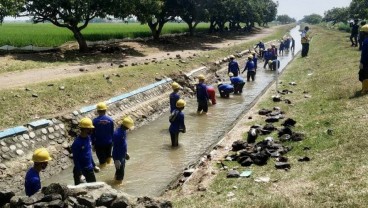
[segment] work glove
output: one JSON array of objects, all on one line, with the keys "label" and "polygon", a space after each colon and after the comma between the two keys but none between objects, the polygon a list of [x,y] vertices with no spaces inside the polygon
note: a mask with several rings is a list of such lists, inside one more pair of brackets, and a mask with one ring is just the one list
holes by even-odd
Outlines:
[{"label": "work glove", "polygon": [[130,159],[130,156],[127,152],[126,155],[125,159],[128,160]]},{"label": "work glove", "polygon": [[363,69],[363,65],[364,64],[360,63],[359,68],[360,69],[362,70]]},{"label": "work glove", "polygon": [[99,173],[100,172],[100,168],[97,166],[94,167],[94,172],[97,173]]},{"label": "work glove", "polygon": [[87,182],[86,181],[85,177],[82,175],[80,177],[80,181],[83,183]]},{"label": "work glove", "polygon": [[120,169],[121,167],[121,162],[119,160],[115,160],[114,162],[115,166],[116,169]]}]

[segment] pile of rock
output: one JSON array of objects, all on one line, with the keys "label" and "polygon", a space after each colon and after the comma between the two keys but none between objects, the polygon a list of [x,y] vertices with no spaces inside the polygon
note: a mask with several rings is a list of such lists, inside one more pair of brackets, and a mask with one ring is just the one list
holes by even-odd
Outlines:
[{"label": "pile of rock", "polygon": [[44,187],[41,191],[30,197],[24,196],[14,196],[14,193],[3,191],[0,192],[0,206],[3,207],[15,208],[20,207],[52,207],[56,208],[71,207],[81,207],[85,208],[100,207],[122,208],[127,207],[148,207],[167,208],[172,207],[172,203],[170,201],[158,200],[147,197],[136,198],[113,189],[109,186],[102,182],[83,184],[76,186],[66,186],[58,184],[52,184],[48,187]]}]

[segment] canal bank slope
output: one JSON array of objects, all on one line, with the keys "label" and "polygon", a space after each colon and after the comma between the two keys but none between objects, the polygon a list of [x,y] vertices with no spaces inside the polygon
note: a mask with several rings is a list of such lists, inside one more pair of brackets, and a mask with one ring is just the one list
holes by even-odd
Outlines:
[{"label": "canal bank slope", "polygon": [[[274,86],[270,88],[255,107],[240,120],[233,130],[229,132],[211,155],[212,159],[202,162],[202,168],[198,169],[184,185],[165,194],[165,197],[173,200],[176,207],[364,207],[367,201],[368,182],[366,174],[368,167],[365,162],[368,158],[365,152],[368,145],[366,126],[367,117],[366,112],[368,97],[359,93],[360,83],[357,79],[359,52],[348,43],[347,34],[318,27],[312,27],[313,35],[309,57],[303,59],[299,57],[292,63],[280,78],[280,90],[291,90],[291,94],[282,95],[282,99],[288,99],[291,103],[280,102],[274,103],[271,97],[276,94]],[[303,141],[295,142],[287,142],[282,144],[292,147],[292,151],[287,154],[291,169],[275,170],[275,159],[270,159],[266,166],[258,166],[242,167],[237,162],[223,160],[230,151],[232,142],[247,137],[246,133],[252,125],[259,124],[263,126],[265,117],[258,115],[258,111],[263,108],[271,109],[276,106],[285,112],[285,118],[294,118],[297,122],[292,131],[303,132],[306,137]],[[229,170],[222,168],[221,162],[230,169],[234,168],[240,172],[251,169],[252,175],[248,178],[226,178]],[[278,141],[277,132],[271,134],[258,137],[257,141],[261,141],[270,135]],[[260,177],[269,178],[269,182],[256,182]],[[301,162],[297,160],[304,157],[310,158],[310,162]],[[273,124],[281,129],[281,122]],[[293,81],[297,85],[289,85]]]}]

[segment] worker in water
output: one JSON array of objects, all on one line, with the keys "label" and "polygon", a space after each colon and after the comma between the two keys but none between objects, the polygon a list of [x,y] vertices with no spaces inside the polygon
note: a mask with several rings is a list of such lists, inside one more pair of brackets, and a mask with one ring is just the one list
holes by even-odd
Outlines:
[{"label": "worker in water", "polygon": [[33,165],[27,172],[25,178],[25,191],[27,196],[31,196],[38,192],[41,188],[41,185],[40,172],[45,170],[47,166],[49,161],[52,160],[46,148],[40,148],[35,150],[32,157]]},{"label": "worker in water", "polygon": [[245,84],[245,83],[242,77],[238,76],[236,77],[232,75],[234,74],[230,73],[229,74],[229,75],[231,83],[234,87],[234,94],[241,94],[244,86]]},{"label": "worker in water", "polygon": [[230,93],[233,93],[234,91],[234,87],[230,84],[223,84],[222,82],[218,82],[218,90],[220,94],[220,97],[223,98],[228,98],[230,97]]},{"label": "worker in water", "polygon": [[254,48],[254,49],[259,48],[260,56],[263,57],[263,53],[265,52],[265,46],[263,42],[261,41],[257,44],[256,45]]},{"label": "worker in water", "polygon": [[309,49],[310,35],[309,28],[307,25],[302,32],[301,37],[302,49],[301,56],[303,57],[307,57],[308,55]]},{"label": "worker in water", "polygon": [[368,93],[368,26],[366,23],[361,29],[361,34],[363,39],[362,46],[361,56],[359,68],[360,68],[359,75],[359,81],[363,82],[362,83],[362,93]]},{"label": "worker in water", "polygon": [[232,72],[234,75],[238,75],[240,73],[240,69],[238,64],[236,60],[235,61],[235,56],[233,55],[230,56],[230,61],[228,65],[228,73]]},{"label": "worker in water", "polygon": [[201,114],[202,112],[205,114],[207,114],[208,110],[208,105],[209,97],[207,92],[207,88],[205,84],[204,85],[205,79],[204,74],[203,76],[202,74],[198,76],[199,83],[196,86],[196,93],[198,106],[197,110],[197,114]]},{"label": "worker in water", "polygon": [[294,52],[295,50],[295,40],[292,36],[291,41],[291,51]]},{"label": "worker in water", "polygon": [[277,49],[275,44],[272,44],[271,47],[272,56],[271,60],[277,59],[278,55],[278,49]]},{"label": "worker in water", "polygon": [[122,184],[123,178],[124,180],[125,170],[125,162],[130,159],[130,157],[127,151],[127,130],[130,130],[134,128],[134,123],[133,119],[129,116],[123,118],[119,127],[115,131],[113,137],[113,149],[112,154],[115,166],[116,171],[115,172],[115,178],[116,182],[118,185]]},{"label": "worker in water", "polygon": [[114,131],[114,122],[112,118],[106,115],[107,108],[108,108],[105,102],[101,102],[96,105],[98,116],[98,117],[94,118],[93,121],[93,126],[95,127],[92,136],[92,144],[95,150],[96,150],[96,154],[99,161],[100,167],[100,168],[104,168],[107,164],[111,164],[112,160],[111,152],[112,150],[112,138]]},{"label": "worker in water", "polygon": [[283,48],[287,51],[289,51],[291,43],[291,41],[290,37],[287,37],[285,41],[284,40],[284,44],[285,48]]},{"label": "worker in water", "polygon": [[172,112],[169,118],[170,124],[169,130],[170,134],[172,147],[177,147],[178,145],[179,134],[180,132],[184,133],[186,132],[186,128],[184,120],[184,113],[182,112],[185,107],[186,103],[183,99],[179,99],[176,104],[177,109]]},{"label": "worker in water", "polygon": [[285,41],[281,40],[279,48],[279,55],[283,56],[284,54],[284,50],[286,46],[285,45]]},{"label": "worker in water", "polygon": [[96,182],[96,178],[94,172],[94,165],[92,155],[92,148],[90,135],[93,133],[94,127],[91,118],[82,118],[79,123],[80,134],[76,137],[71,147],[73,155],[74,166],[73,173],[74,181],[75,185],[81,184],[82,175],[88,183],[92,182]]},{"label": "worker in water", "polygon": [[207,86],[207,92],[212,105],[215,105],[216,103],[216,95],[215,88],[212,86]]},{"label": "worker in water", "polygon": [[264,63],[264,67],[263,68],[265,69],[270,59],[271,61],[273,56],[272,51],[272,49],[270,48],[268,48],[267,51],[266,50],[263,54]]},{"label": "worker in water", "polygon": [[276,59],[277,60],[270,60],[268,64],[269,64],[269,68],[270,70],[274,70],[274,71],[280,68],[280,61]]},{"label": "worker in water", "polygon": [[258,62],[257,53],[254,51],[252,51],[251,53],[253,56],[253,60],[255,67],[256,71],[257,69]]},{"label": "worker in water", "polygon": [[178,93],[181,88],[181,87],[177,82],[173,82],[172,85],[173,92],[170,95],[170,113],[174,111],[176,108],[176,102],[180,99],[180,95]]},{"label": "worker in water", "polygon": [[253,56],[251,55],[248,56],[248,61],[247,61],[244,69],[242,73],[243,73],[247,70],[248,70],[247,73],[247,80],[249,83],[250,79],[251,78],[253,82],[255,79],[256,71],[253,60]]},{"label": "worker in water", "polygon": [[358,41],[359,45],[359,49],[361,52],[362,48],[362,44],[364,40],[363,41],[363,36],[362,32],[363,34],[362,29],[365,24],[366,26],[366,21],[361,21],[360,26],[361,24],[361,29],[360,29]]},{"label": "worker in water", "polygon": [[354,46],[357,47],[358,45],[357,40],[359,32],[359,27],[357,18],[356,20],[355,18],[354,23],[351,23],[350,26],[352,29],[351,28],[351,33],[350,40],[352,44],[351,46],[354,47]]}]

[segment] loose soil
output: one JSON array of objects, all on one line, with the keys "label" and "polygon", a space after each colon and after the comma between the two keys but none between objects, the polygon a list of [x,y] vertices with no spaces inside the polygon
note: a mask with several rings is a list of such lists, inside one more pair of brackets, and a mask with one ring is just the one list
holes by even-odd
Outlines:
[{"label": "loose soil", "polygon": [[0,90],[25,86],[29,84],[59,80],[65,78],[76,77],[117,67],[120,65],[131,65],[134,63],[142,64],[156,60],[158,61],[175,58],[178,53],[183,59],[202,52],[236,45],[249,40],[260,40],[270,34],[276,27],[257,29],[254,32],[247,35],[243,34],[227,34],[219,36],[215,35],[202,34],[195,37],[177,36],[163,38],[160,42],[155,42],[151,40],[140,40],[117,43],[114,45],[124,49],[120,51],[107,54],[97,50],[87,54],[80,54],[75,51],[77,45],[73,44],[64,45],[59,52],[31,54],[13,54],[0,57],[0,66],[9,64],[13,61],[18,60],[31,60],[45,63],[62,62],[56,66],[30,69],[28,70],[2,73],[0,79]]}]

